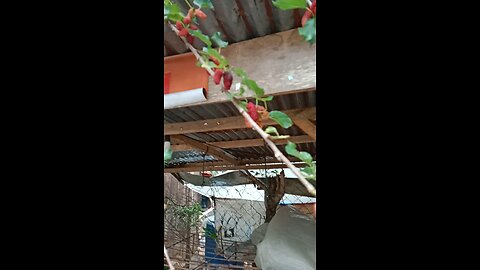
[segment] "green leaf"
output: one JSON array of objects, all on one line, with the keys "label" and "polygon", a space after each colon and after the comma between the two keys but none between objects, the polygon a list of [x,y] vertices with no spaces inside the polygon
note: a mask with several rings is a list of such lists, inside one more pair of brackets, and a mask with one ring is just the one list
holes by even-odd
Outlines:
[{"label": "green leaf", "polygon": [[241,101],[240,103],[239,101],[239,106],[245,111],[247,111],[247,102],[245,101]]},{"label": "green leaf", "polygon": [[289,141],[286,146],[285,148],[286,152],[290,155],[298,158],[311,166],[313,158],[308,152],[301,151],[300,153],[296,148],[296,144],[293,143]]},{"label": "green leaf", "polygon": [[243,69],[239,68],[234,68],[233,70],[235,74],[243,79],[247,77],[247,74],[246,73]]},{"label": "green leaf", "polygon": [[228,43],[228,42],[223,41],[221,38],[221,34],[220,32],[216,32],[211,38],[211,39],[218,47],[223,48],[227,47]]},{"label": "green leaf", "polygon": [[293,124],[293,123],[289,116],[282,112],[278,111],[272,111],[269,113],[269,117],[273,120],[279,124],[284,128],[288,128],[292,126]]},{"label": "green leaf", "polygon": [[171,1],[164,1],[164,20],[168,20],[167,19],[175,22],[177,21],[181,21],[183,17],[181,13],[181,10],[179,6],[170,2]]},{"label": "green leaf", "polygon": [[239,96],[243,96],[244,92],[245,92],[245,88],[241,87],[239,92]]},{"label": "green leaf", "polygon": [[273,5],[280,9],[285,10],[295,9],[300,8],[306,9],[307,7],[307,2],[304,0],[275,0],[277,1],[273,1]]},{"label": "green leaf", "polygon": [[311,44],[316,43],[316,18],[311,18],[313,19],[308,20],[304,27],[300,28],[299,29],[299,34],[304,37],[304,39],[310,43]]},{"label": "green leaf", "polygon": [[316,166],[314,163],[312,166],[306,167],[301,169],[302,174],[308,179],[316,180]]},{"label": "green leaf", "polygon": [[216,67],[217,67],[215,63],[212,62],[207,59],[207,60],[204,61],[205,64],[201,64],[200,62],[200,67],[207,69],[205,68],[209,67],[211,69],[215,68]]},{"label": "green leaf", "polygon": [[281,135],[277,136],[271,136],[272,141],[273,140],[282,139],[286,139],[290,137],[289,135]]},{"label": "green leaf", "polygon": [[230,101],[233,100],[234,96],[232,93],[228,92],[226,94],[228,98]]},{"label": "green leaf", "polygon": [[280,135],[275,127],[269,126],[265,129],[265,132],[268,134],[272,134],[277,136],[281,136]]},{"label": "green leaf", "polygon": [[166,165],[167,164],[170,159],[171,161],[172,156],[172,152],[171,148],[166,148],[168,149],[164,149],[164,165]]},{"label": "green leaf", "polygon": [[259,97],[264,95],[264,89],[259,87],[255,81],[247,78],[244,78],[242,81],[243,84],[245,85],[255,93],[255,97]]},{"label": "green leaf", "polygon": [[264,98],[261,99],[264,101],[272,101],[273,100],[273,96],[268,96]]},{"label": "green leaf", "polygon": [[189,30],[189,33],[193,36],[197,37],[198,38],[203,42],[209,47],[211,47],[212,44],[209,37],[208,36],[203,34],[200,30]]},{"label": "green leaf", "polygon": [[204,47],[203,50],[205,52],[209,55],[212,56],[218,60],[219,62],[218,68],[222,69],[226,67],[228,64],[228,60],[215,50],[216,49]]},{"label": "green leaf", "polygon": [[210,9],[214,9],[214,7],[211,1],[212,0],[194,0],[193,4],[194,3],[197,7],[198,6],[199,9],[206,8]]}]

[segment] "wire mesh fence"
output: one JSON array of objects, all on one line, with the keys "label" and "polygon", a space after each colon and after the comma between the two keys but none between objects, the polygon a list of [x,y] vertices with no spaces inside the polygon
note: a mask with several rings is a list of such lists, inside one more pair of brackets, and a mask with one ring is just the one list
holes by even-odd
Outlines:
[{"label": "wire mesh fence", "polygon": [[[231,185],[219,175],[196,176],[202,180],[200,185],[195,185],[186,181],[177,175],[165,174],[164,181],[165,192],[164,199],[166,207],[164,217],[164,238],[166,247],[175,269],[258,269],[254,262],[256,254],[256,247],[252,242],[252,237],[255,230],[267,221],[267,210],[270,206],[271,198],[276,196],[280,198],[273,207],[277,209],[286,205],[293,206],[301,212],[315,220],[315,198],[297,195],[291,193],[303,194],[302,186],[298,186],[298,193],[286,184],[271,188],[271,184],[275,182],[278,172],[266,172],[248,172],[249,182]],[[297,181],[287,177],[284,181]]]}]

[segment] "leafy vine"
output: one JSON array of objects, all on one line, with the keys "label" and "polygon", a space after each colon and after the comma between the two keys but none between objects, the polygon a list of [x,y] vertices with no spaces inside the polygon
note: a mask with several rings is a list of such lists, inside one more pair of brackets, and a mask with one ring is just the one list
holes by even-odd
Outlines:
[{"label": "leafy vine", "polygon": [[[312,195],[316,196],[316,190],[306,179],[316,180],[316,164],[309,152],[298,151],[295,143],[289,141],[285,147],[286,153],[303,161],[308,166],[299,170],[282,153],[272,141],[279,139],[287,139],[289,135],[280,135],[276,127],[268,126],[263,130],[262,120],[271,119],[284,128],[290,128],[294,123],[287,114],[279,111],[268,111],[268,101],[273,100],[274,96],[265,96],[265,91],[254,80],[250,79],[244,69],[232,67],[229,62],[220,52],[221,48],[225,48],[229,43],[221,39],[221,33],[217,32],[210,37],[202,33],[198,26],[198,19],[204,19],[208,16],[201,10],[214,8],[210,0],[193,0],[195,8],[186,0],[190,8],[187,14],[183,14],[179,6],[170,0],[164,0],[164,22],[168,23],[170,27],[183,41],[196,57],[198,66],[204,68],[213,79],[214,83],[218,85],[223,81],[222,90],[243,116],[247,127],[256,130],[272,150],[276,158],[287,165],[296,175],[300,181]],[[316,25],[316,0],[311,3],[307,0],[277,0],[272,3],[277,7],[284,10],[289,9],[302,8],[307,10],[302,19],[302,28],[299,28],[299,32],[310,44],[315,43],[316,39],[315,29]],[[200,50],[195,49],[192,45],[196,37],[206,45]],[[240,78],[240,83],[232,91],[233,77],[232,73]],[[249,101],[245,95],[247,90],[253,94],[254,102]],[[171,153],[164,149],[164,159],[171,157]]]}]

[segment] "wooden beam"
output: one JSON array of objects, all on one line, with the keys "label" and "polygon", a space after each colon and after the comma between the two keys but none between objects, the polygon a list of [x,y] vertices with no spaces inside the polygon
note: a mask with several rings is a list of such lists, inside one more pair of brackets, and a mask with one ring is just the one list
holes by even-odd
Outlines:
[{"label": "wooden beam", "polygon": [[[232,66],[240,67],[244,69],[251,79],[255,80],[265,91],[265,95],[274,95],[285,94],[302,91],[311,91],[316,89],[316,45],[309,45],[298,33],[298,29],[290,30],[232,44],[221,50],[223,54],[229,61]],[[213,79],[209,77],[209,85],[207,101],[194,104],[184,105],[175,108],[204,104],[228,102],[227,96],[221,92],[221,86],[213,84]],[[239,80],[234,74],[234,81],[233,88]],[[251,95],[250,91],[246,91],[248,95]]]},{"label": "wooden beam", "polygon": [[[164,135],[172,135],[193,133],[202,132],[208,132],[225,130],[238,129],[246,129],[245,121],[242,115],[238,116],[213,119],[195,121],[164,124]],[[291,110],[283,111],[292,118],[295,115],[304,112],[309,112],[315,110],[315,107],[308,108],[296,109]],[[263,121],[263,125],[277,125],[277,123],[270,119]]]},{"label": "wooden beam", "polygon": [[[205,164],[205,167],[201,166],[179,166],[171,168],[164,168],[164,173],[190,172],[196,172],[201,171],[204,169],[210,171],[238,170],[239,169],[270,169],[285,168],[289,167],[282,163],[277,164],[258,164],[244,165],[246,164],[235,165],[217,166]],[[298,168],[308,166],[304,163],[295,163],[294,165]]]},{"label": "wooden beam", "polygon": [[204,151],[207,154],[209,154],[219,159],[221,159],[229,162],[233,164],[238,164],[239,162],[234,156],[222,150],[221,149],[206,145],[205,143],[197,141],[186,136],[182,135],[176,135],[175,138],[176,139],[180,140],[194,148]]},{"label": "wooden beam", "polygon": [[[217,147],[226,149],[231,148],[240,148],[260,146],[264,146],[264,139],[247,139],[245,140],[224,141],[216,142],[207,143]],[[307,135],[302,135],[300,136],[293,136],[287,139],[277,140],[274,141],[276,145],[285,145],[290,141],[294,143],[308,143],[316,141]],[[172,151],[182,151],[191,150],[195,148],[191,146],[186,144],[175,144],[175,142],[172,146]]]},{"label": "wooden beam", "polygon": [[313,109],[308,111],[307,111],[294,115],[291,117],[295,125],[298,127],[315,141],[316,141],[316,125],[312,123],[309,119],[315,119],[316,122],[316,108]]},{"label": "wooden beam", "polygon": [[[265,159],[263,158],[260,158],[256,159],[240,159],[238,164],[236,165],[260,165],[265,164]],[[206,161],[205,166],[224,166],[233,165],[229,162],[223,161]],[[204,162],[194,162],[192,163],[184,164],[179,167],[184,166],[198,167],[200,168],[204,166]],[[279,161],[272,157],[268,157],[266,164],[275,163],[279,163],[277,162]],[[292,162],[301,162],[301,160],[295,157],[289,156],[288,155],[288,159]],[[315,160],[317,156],[313,155],[313,159]]]}]

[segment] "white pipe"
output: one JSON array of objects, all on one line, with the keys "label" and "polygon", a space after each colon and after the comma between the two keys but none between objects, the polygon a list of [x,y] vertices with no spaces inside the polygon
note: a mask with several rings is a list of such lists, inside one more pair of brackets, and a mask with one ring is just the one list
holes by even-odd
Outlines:
[{"label": "white pipe", "polygon": [[206,95],[206,93],[203,88],[199,88],[195,89],[185,91],[177,92],[176,92],[168,94],[164,94],[164,109],[171,109],[176,107],[179,106],[191,104],[205,101],[207,100]]},{"label": "white pipe", "polygon": [[166,256],[167,262],[169,266],[170,270],[175,270],[174,266],[173,265],[173,264],[170,259],[166,248],[164,244],[164,255]]}]

